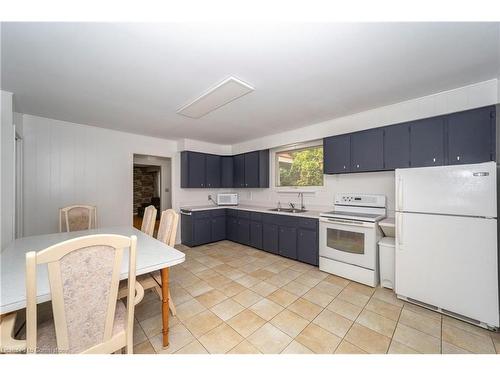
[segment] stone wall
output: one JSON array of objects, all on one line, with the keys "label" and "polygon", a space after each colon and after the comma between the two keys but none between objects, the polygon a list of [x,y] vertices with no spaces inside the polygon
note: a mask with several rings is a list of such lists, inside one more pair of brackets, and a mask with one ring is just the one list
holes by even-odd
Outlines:
[{"label": "stone wall", "polygon": [[133,211],[135,215],[138,208],[144,204],[149,204],[152,198],[158,194],[156,194],[157,174],[159,172],[152,170],[152,167],[144,167],[134,166],[133,173]]}]

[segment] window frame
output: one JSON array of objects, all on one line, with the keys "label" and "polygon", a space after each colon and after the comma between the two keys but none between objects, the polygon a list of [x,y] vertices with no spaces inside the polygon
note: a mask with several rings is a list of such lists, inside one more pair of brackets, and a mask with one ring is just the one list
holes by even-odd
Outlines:
[{"label": "window frame", "polygon": [[295,143],[283,146],[278,147],[271,150],[271,161],[270,159],[271,167],[271,179],[273,182],[273,188],[279,192],[313,192],[325,189],[325,177],[323,172],[323,184],[314,186],[279,186],[279,170],[278,163],[277,154],[286,151],[293,151],[305,149],[319,146],[323,148],[323,139],[311,141]]}]

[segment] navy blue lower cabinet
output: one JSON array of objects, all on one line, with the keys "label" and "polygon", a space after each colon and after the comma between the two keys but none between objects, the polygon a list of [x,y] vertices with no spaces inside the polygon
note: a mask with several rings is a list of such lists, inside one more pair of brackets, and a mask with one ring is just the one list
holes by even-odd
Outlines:
[{"label": "navy blue lower cabinet", "polygon": [[193,227],[193,234],[194,242],[195,246],[211,242],[212,235],[211,228],[211,217],[203,217],[201,218],[194,218]]},{"label": "navy blue lower cabinet", "polygon": [[302,218],[293,216],[261,213],[234,209],[214,209],[216,210],[197,211],[189,213],[181,213],[181,235],[182,243],[188,246],[197,246],[226,239],[272,253],[314,265],[318,265],[318,220],[311,218]]},{"label": "navy blue lower cabinet", "polygon": [[193,223],[192,214],[188,212],[182,212],[181,210],[181,240],[182,244],[184,244],[188,246],[195,246],[194,242],[193,233]]},{"label": "navy blue lower cabinet", "polygon": [[293,227],[279,226],[279,255],[294,259],[297,259],[297,228]]},{"label": "navy blue lower cabinet", "polygon": [[318,265],[319,263],[318,231],[316,230],[305,229],[299,228],[297,238],[297,260],[314,265]]},{"label": "navy blue lower cabinet", "polygon": [[227,219],[226,227],[227,231],[227,237],[230,241],[237,242],[238,236],[238,221],[237,217],[232,216],[228,216]]},{"label": "navy blue lower cabinet", "polygon": [[214,217],[211,218],[211,242],[213,242],[220,241],[226,239],[226,217],[227,216],[223,215],[222,216],[218,216]]},{"label": "navy blue lower cabinet", "polygon": [[255,248],[262,249],[263,243],[263,239],[262,222],[256,221],[251,221],[250,224],[250,246],[254,247]]},{"label": "navy blue lower cabinet", "polygon": [[275,254],[279,254],[279,249],[278,245],[279,241],[279,232],[278,234],[279,229],[278,225],[270,223],[263,222],[262,225],[263,238],[262,242],[262,249],[271,253]]},{"label": "navy blue lower cabinet", "polygon": [[247,219],[238,218],[238,220],[237,242],[238,242],[245,245],[250,245],[250,221]]}]

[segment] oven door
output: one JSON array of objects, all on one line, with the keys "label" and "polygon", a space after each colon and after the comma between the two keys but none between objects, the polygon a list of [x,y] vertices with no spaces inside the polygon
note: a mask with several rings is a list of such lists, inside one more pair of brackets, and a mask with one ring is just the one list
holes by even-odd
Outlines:
[{"label": "oven door", "polygon": [[376,234],[375,223],[363,222],[350,220],[327,218],[320,218],[320,256],[369,269],[374,270],[376,266]]}]

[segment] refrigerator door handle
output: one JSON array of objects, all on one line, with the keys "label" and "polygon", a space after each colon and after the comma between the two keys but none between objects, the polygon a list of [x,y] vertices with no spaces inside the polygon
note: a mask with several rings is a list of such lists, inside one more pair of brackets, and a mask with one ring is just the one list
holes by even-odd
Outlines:
[{"label": "refrigerator door handle", "polygon": [[397,222],[397,230],[396,234],[399,247],[399,250],[401,250],[401,247],[403,243],[402,239],[403,235],[403,225],[402,214],[398,213],[396,218]]},{"label": "refrigerator door handle", "polygon": [[403,210],[403,179],[400,175],[398,179],[397,199],[397,210]]}]

